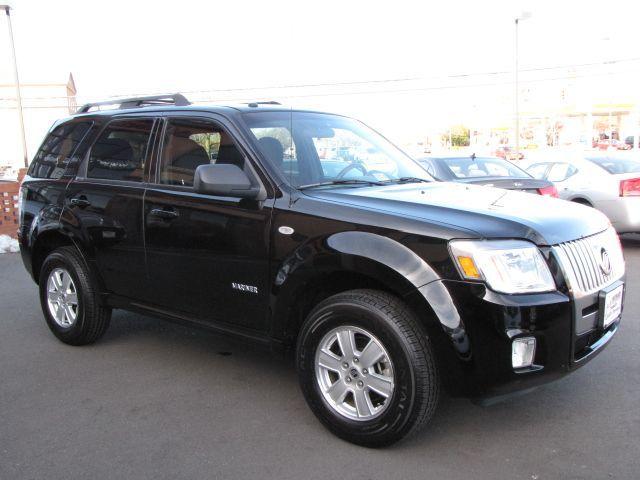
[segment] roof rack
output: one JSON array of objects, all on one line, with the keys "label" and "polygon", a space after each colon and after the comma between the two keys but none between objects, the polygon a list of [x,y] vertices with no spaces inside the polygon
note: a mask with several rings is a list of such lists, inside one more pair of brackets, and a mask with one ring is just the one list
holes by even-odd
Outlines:
[{"label": "roof rack", "polygon": [[175,93],[177,94],[160,95],[117,99],[106,101],[90,103],[86,103],[79,108],[75,113],[87,113],[93,108],[108,105],[119,105],[119,109],[135,108],[149,106],[165,105],[186,106],[191,104],[183,94]]},{"label": "roof rack", "polygon": [[281,103],[276,101],[270,100],[272,101],[265,101],[251,102],[247,103],[247,106],[253,108],[257,107],[260,105],[281,105]]}]

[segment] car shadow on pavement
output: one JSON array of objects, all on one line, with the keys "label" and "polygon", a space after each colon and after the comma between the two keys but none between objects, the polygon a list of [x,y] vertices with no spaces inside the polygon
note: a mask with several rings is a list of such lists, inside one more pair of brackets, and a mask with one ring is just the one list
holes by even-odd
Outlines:
[{"label": "car shadow on pavement", "polygon": [[640,234],[621,234],[620,239],[624,250],[627,248],[634,249],[640,248]]},{"label": "car shadow on pavement", "polygon": [[[219,395],[223,387],[242,391],[257,381],[268,388],[264,398],[246,397],[244,408],[256,408],[257,403],[265,411],[269,411],[269,402],[275,410],[287,404],[289,410],[286,414],[288,422],[305,425],[324,439],[327,433],[308,408],[298,387],[294,364],[291,357],[274,354],[264,347],[250,345],[233,338],[132,313],[116,311],[110,328],[100,344],[130,348],[134,344],[138,356],[148,356],[147,360],[158,365],[158,369],[166,368],[171,361],[167,375],[193,376],[196,364],[196,381],[202,385],[199,394]],[[414,449],[446,443],[459,436],[478,435],[478,442],[487,436],[501,437],[504,433],[519,428],[527,428],[527,423],[539,425],[542,418],[553,422],[562,416],[569,396],[574,394],[567,387],[559,388],[549,385],[541,388],[525,396],[517,396],[488,407],[481,407],[464,398],[453,398],[443,391],[439,406],[430,424],[417,435],[390,448]],[[239,416],[236,421],[243,422]]]}]

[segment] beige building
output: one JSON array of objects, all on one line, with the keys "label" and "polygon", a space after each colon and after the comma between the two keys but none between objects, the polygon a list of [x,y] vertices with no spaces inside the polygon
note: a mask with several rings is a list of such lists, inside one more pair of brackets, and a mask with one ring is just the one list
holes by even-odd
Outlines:
[{"label": "beige building", "polygon": [[[48,83],[21,83],[21,93],[23,101],[23,107],[28,160],[31,161],[42,140],[54,121],[67,116],[76,111],[76,88],[72,74],[64,81]],[[0,84],[0,141],[0,166],[8,166],[14,171],[23,166],[22,146],[17,107],[15,85],[11,83]]]}]

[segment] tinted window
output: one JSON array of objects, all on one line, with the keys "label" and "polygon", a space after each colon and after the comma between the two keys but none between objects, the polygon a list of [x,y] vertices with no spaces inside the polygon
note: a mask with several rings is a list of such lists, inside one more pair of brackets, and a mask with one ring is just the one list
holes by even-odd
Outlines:
[{"label": "tinted window", "polygon": [[40,178],[61,178],[70,162],[78,162],[79,159],[74,156],[80,143],[85,136],[91,126],[91,122],[82,122],[78,123],[68,123],[58,126],[48,135],[34,158],[29,171],[29,176]]},{"label": "tinted window", "polygon": [[169,185],[192,186],[195,171],[198,166],[211,163],[234,164],[241,168],[244,168],[244,158],[229,135],[220,127],[210,122],[193,119],[170,119],[167,126],[164,139],[160,172],[160,183]]},{"label": "tinted window", "polygon": [[560,182],[565,180],[577,172],[577,169],[573,166],[569,164],[565,163],[555,163],[551,168],[548,175],[547,180],[554,182]]},{"label": "tinted window", "polygon": [[117,120],[110,123],[102,133],[92,147],[88,167],[87,176],[93,178],[141,182],[143,178],[144,167],[153,123],[153,119],[137,119],[135,120]]},{"label": "tinted window", "polygon": [[631,159],[602,158],[589,158],[590,161],[603,168],[608,172],[612,174],[618,174],[640,172],[640,161]]}]

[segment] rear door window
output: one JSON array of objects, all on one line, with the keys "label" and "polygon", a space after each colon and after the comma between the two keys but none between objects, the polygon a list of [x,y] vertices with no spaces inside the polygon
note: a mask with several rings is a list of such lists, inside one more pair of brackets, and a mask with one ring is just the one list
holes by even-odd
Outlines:
[{"label": "rear door window", "polygon": [[62,177],[70,164],[73,163],[77,164],[80,160],[76,156],[80,144],[85,137],[91,126],[91,122],[74,122],[72,123],[66,123],[55,128],[48,134],[40,148],[36,154],[29,170],[29,175],[36,178],[49,178],[54,179]]},{"label": "rear door window", "polygon": [[545,179],[545,174],[547,170],[549,165],[547,164],[537,164],[528,168],[527,171],[531,176],[537,179]]},{"label": "rear door window", "polygon": [[87,168],[87,177],[91,178],[138,182],[143,182],[144,170],[149,148],[151,133],[154,121],[153,119],[128,119],[126,120],[116,120],[111,122],[100,135],[92,147]]},{"label": "rear door window", "polygon": [[548,175],[547,180],[554,182],[561,182],[567,179],[571,176],[576,173],[577,169],[573,166],[569,164],[565,163],[555,163],[551,168]]}]

